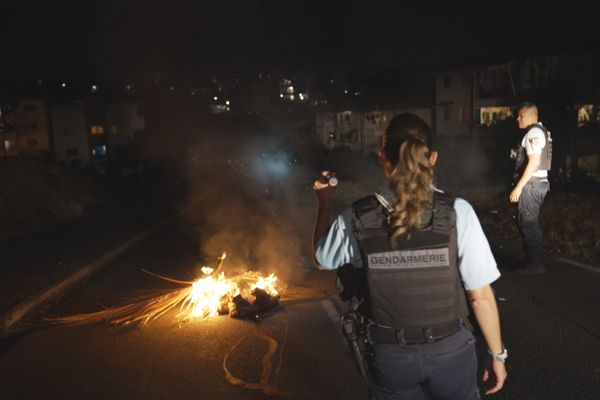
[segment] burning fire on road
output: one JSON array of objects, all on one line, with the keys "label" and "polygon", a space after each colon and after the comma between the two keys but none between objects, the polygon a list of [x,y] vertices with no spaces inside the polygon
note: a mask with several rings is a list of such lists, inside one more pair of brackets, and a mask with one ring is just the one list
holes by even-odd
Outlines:
[{"label": "burning fire on road", "polygon": [[117,325],[125,325],[140,324],[144,326],[149,324],[176,307],[180,308],[176,319],[189,322],[194,319],[201,319],[226,314],[235,318],[257,318],[263,313],[278,306],[280,294],[277,288],[277,277],[273,274],[264,276],[254,271],[249,271],[228,278],[221,270],[226,258],[226,252],[219,257],[216,267],[202,267],[203,276],[195,281],[181,281],[143,270],[144,272],[170,282],[183,285],[183,288],[167,291],[161,294],[142,298],[126,305],[110,307],[100,311],[48,319],[49,322],[57,324],[78,325],[99,322],[107,322]]}]

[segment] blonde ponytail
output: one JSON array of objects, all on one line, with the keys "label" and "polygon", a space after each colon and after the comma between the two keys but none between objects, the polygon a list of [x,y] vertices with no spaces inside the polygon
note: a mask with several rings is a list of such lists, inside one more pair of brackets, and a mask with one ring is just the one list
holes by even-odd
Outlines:
[{"label": "blonde ponytail", "polygon": [[389,224],[390,234],[390,244],[394,247],[398,238],[403,235],[409,235],[415,231],[423,228],[421,218],[423,213],[432,203],[433,166],[430,161],[433,142],[433,134],[428,124],[416,115],[408,113],[403,113],[392,118],[383,137],[382,146],[380,154],[388,180],[388,185],[395,196],[395,202],[391,211]]}]

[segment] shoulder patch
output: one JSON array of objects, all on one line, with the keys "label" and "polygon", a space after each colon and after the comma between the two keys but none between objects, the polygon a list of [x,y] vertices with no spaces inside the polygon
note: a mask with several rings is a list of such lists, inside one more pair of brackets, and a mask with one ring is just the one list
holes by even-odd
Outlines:
[{"label": "shoulder patch", "polygon": [[529,138],[530,145],[533,146],[537,146],[539,143],[540,142],[538,137],[534,136],[534,137]]}]

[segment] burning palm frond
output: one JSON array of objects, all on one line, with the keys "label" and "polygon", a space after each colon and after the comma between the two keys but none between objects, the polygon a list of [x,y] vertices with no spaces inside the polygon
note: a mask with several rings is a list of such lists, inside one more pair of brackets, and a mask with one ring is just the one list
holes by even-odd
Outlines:
[{"label": "burning palm frond", "polygon": [[[160,295],[146,296],[126,305],[110,307],[100,311],[47,319],[48,322],[56,324],[79,325],[102,322],[125,326],[138,324],[146,326],[179,305],[178,321],[190,321],[195,318],[204,318],[228,313],[233,317],[243,317],[256,316],[260,313],[278,305],[279,293],[275,287],[276,278],[274,274],[264,277],[255,272],[247,272],[232,278],[226,278],[221,270],[227,254],[223,253],[215,268],[203,267],[202,271],[205,276],[193,282],[182,281],[156,274],[146,270],[144,272],[169,282],[185,285],[184,288],[168,291]],[[252,303],[246,299],[249,292],[255,299]]]}]

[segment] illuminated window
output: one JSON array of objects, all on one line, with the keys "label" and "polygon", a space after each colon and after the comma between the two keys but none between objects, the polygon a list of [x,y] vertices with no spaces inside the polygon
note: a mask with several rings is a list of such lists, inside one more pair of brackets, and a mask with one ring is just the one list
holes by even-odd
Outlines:
[{"label": "illuminated window", "polygon": [[578,127],[580,127],[589,124],[591,120],[591,117],[593,113],[593,105],[583,105],[579,107],[577,115],[577,122]]},{"label": "illuminated window", "polygon": [[103,156],[107,154],[107,149],[106,145],[101,145],[99,146],[95,146],[92,150],[92,155],[95,156]]},{"label": "illuminated window", "polygon": [[104,129],[103,125],[93,125],[90,127],[90,131],[92,135],[100,135],[104,134]]},{"label": "illuminated window", "polygon": [[491,126],[512,116],[512,108],[504,106],[498,106],[496,107],[482,107],[480,110],[480,124],[483,125]]}]

